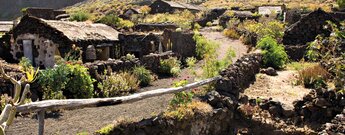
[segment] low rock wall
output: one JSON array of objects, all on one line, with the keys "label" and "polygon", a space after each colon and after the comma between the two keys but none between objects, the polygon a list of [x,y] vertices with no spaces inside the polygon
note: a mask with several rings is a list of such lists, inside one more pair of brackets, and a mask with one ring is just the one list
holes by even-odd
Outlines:
[{"label": "low rock wall", "polygon": [[148,69],[155,73],[158,73],[160,64],[160,60],[165,59],[169,59],[167,58],[172,57],[176,55],[172,52],[170,51],[167,52],[166,52],[159,54],[152,54],[143,56],[143,58],[139,61],[141,61],[141,65],[145,66]]}]

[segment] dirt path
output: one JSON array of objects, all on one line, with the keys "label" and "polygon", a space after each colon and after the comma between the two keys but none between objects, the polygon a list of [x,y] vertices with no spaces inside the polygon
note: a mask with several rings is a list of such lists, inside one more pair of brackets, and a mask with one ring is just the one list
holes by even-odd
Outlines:
[{"label": "dirt path", "polygon": [[[167,107],[170,101],[173,96],[173,94],[163,95],[163,96],[146,99],[134,103],[128,104],[123,104],[115,106],[111,106],[94,108],[88,108],[73,110],[65,110],[57,116],[50,116],[46,118],[45,123],[45,134],[55,134],[72,135],[83,132],[87,132],[92,134],[95,131],[111,123],[115,120],[123,119],[140,120],[144,118],[148,118],[152,116],[160,113],[164,111]],[[247,52],[246,46],[243,45],[240,41],[228,39],[223,36],[221,32],[215,32],[201,31],[208,39],[214,40],[220,43],[220,47],[218,51],[219,59],[224,58],[228,49],[228,48],[232,47],[236,53],[236,57],[232,60],[235,61],[240,57]],[[16,118],[13,125],[7,130],[7,134],[12,135],[19,135],[38,134],[38,123],[36,118],[33,114],[32,116],[20,117]],[[145,91],[152,90],[159,88],[166,88],[170,87],[174,81],[182,80],[186,79],[190,83],[195,82],[195,77],[191,74],[189,69],[183,69],[179,77],[173,78],[165,78],[154,81],[150,87],[143,88],[141,91]],[[195,68],[196,71],[200,70],[200,66],[204,62],[200,61]]]},{"label": "dirt path", "polygon": [[203,35],[208,39],[211,40],[218,42],[220,45],[217,51],[218,53],[218,58],[219,60],[223,59],[226,55],[226,54],[230,47],[231,48],[235,51],[237,57],[233,58],[233,62],[234,61],[246,54],[248,49],[240,40],[235,40],[225,37],[222,32],[212,31],[211,29],[205,28],[206,29],[201,29],[200,32]]},{"label": "dirt path", "polygon": [[256,82],[247,89],[246,89],[244,94],[250,97],[250,98],[254,98],[258,97],[267,99],[271,98],[275,101],[279,101],[280,102],[287,107],[289,107],[286,109],[293,109],[293,103],[294,101],[303,99],[303,96],[309,93],[310,91],[309,89],[305,88],[302,86],[295,86],[294,87],[293,82],[295,78],[294,75],[298,72],[296,71],[289,70],[285,71],[278,71],[278,76],[270,76],[263,74],[258,74],[257,77]]}]

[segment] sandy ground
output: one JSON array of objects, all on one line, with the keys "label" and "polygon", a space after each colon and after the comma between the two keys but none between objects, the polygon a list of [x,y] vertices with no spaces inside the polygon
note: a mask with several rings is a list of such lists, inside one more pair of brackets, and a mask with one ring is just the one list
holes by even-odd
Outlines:
[{"label": "sandy ground", "polygon": [[297,100],[302,100],[303,96],[309,93],[310,89],[305,88],[302,86],[297,86],[293,85],[293,82],[295,78],[295,74],[297,74],[297,71],[287,70],[289,71],[278,71],[278,76],[269,76],[265,74],[258,74],[256,78],[256,82],[253,84],[247,89],[246,89],[244,94],[250,97],[250,98],[254,98],[258,97],[267,99],[271,98],[275,101],[279,101],[283,104],[287,106],[285,107],[293,108],[293,102]]}]

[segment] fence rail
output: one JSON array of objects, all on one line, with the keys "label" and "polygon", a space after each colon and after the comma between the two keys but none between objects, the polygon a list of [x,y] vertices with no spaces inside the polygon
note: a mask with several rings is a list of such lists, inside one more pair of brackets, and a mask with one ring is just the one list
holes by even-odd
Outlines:
[{"label": "fence rail", "polygon": [[25,112],[23,113],[32,112],[37,112],[38,119],[39,123],[39,135],[43,135],[44,129],[44,112],[50,110],[66,109],[77,108],[79,109],[87,107],[91,107],[108,106],[121,104],[125,103],[129,103],[161,95],[175,93],[195,88],[205,85],[209,84],[218,80],[222,77],[218,76],[216,77],[207,79],[189,84],[186,85],[182,87],[170,88],[165,88],[148,91],[134,94],[128,96],[108,98],[104,98],[82,99],[77,99],[55,100],[50,100],[40,101],[22,105],[17,106],[16,109],[17,112]]}]

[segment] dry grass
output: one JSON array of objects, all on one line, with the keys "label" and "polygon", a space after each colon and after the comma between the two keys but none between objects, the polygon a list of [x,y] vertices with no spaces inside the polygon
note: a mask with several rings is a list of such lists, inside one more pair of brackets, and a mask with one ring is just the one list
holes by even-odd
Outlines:
[{"label": "dry grass", "polygon": [[193,117],[196,112],[200,114],[207,114],[207,113],[212,111],[212,107],[208,104],[203,102],[197,101],[192,101],[192,102],[188,104],[185,106],[180,106],[176,108],[170,108],[166,111],[163,114],[164,117],[168,118],[181,120],[183,119],[187,119]]},{"label": "dry grass", "polygon": [[314,85],[322,85],[322,83],[326,83],[327,78],[328,80],[329,74],[324,68],[319,65],[315,65],[315,66],[310,67],[299,71],[298,74],[298,80],[297,84],[304,84],[305,87],[318,87]]},{"label": "dry grass", "polygon": [[227,37],[231,38],[232,39],[239,39],[240,37],[239,33],[234,29],[230,28],[231,29],[225,29],[223,32],[223,34]]}]

